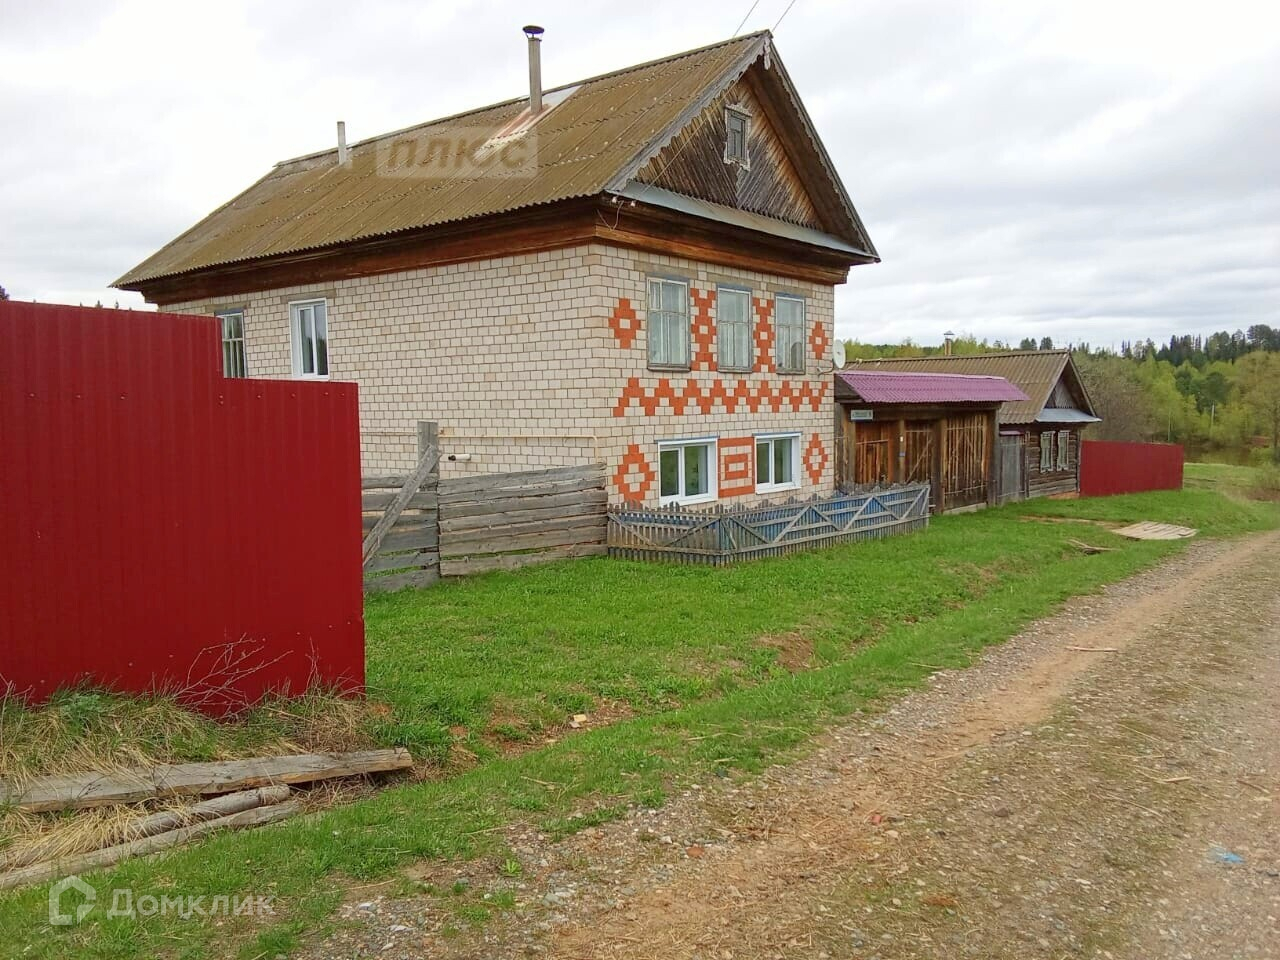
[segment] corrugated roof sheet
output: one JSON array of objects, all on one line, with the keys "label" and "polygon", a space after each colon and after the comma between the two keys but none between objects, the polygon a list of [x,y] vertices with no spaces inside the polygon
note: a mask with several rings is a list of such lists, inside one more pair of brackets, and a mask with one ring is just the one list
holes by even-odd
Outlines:
[{"label": "corrugated roof sheet", "polygon": [[946,373],[898,373],[857,369],[837,371],[836,376],[864,401],[870,403],[917,403],[924,404],[1013,402],[1028,400],[1026,394],[1003,378],[996,376],[977,376]]},{"label": "corrugated roof sheet", "polygon": [[1026,400],[1006,404],[1001,410],[999,418],[1002,423],[1030,423],[1035,421],[1047,402],[1053,388],[1061,377],[1069,359],[1069,351],[1064,350],[995,353],[947,357],[943,356],[858,361],[855,368],[862,370],[944,373],[1003,377],[1026,394]]},{"label": "corrugated roof sheet", "polygon": [[536,142],[535,160],[499,168],[500,160],[474,175],[423,176],[424,165],[398,164],[412,146],[422,157],[433,143],[485,143],[522,114],[528,101],[521,98],[353,144],[348,165],[338,166],[335,149],[278,164],[269,174],[116,281],[118,287],[213,266],[295,252],[599,193],[644,152],[657,149],[698,110],[702,101],[735,79],[766,50],[770,35],[763,31],[570,85],[573,90],[534,124],[524,144]]}]

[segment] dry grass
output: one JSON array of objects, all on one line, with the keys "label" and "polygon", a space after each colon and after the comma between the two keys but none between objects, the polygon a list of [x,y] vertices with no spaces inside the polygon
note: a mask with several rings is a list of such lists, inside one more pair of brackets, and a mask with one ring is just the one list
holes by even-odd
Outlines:
[{"label": "dry grass", "polygon": [[[19,786],[43,776],[91,771],[109,773],[164,763],[241,759],[256,756],[365,749],[378,746],[377,732],[385,707],[325,693],[314,693],[292,700],[270,700],[231,720],[219,720],[185,709],[169,696],[126,697],[84,688],[61,692],[42,707],[34,708],[13,697],[0,697],[0,780]],[[132,824],[158,810],[180,808],[196,802],[197,798],[182,801],[166,800],[65,813],[31,814],[0,806],[0,871],[124,842]],[[307,807],[314,809],[350,801],[370,789],[359,783],[326,787],[308,792]]]}]

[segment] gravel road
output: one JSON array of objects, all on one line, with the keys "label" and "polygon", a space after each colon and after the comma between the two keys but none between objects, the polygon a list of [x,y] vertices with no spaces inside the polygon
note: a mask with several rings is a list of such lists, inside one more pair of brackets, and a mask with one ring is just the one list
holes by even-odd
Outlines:
[{"label": "gravel road", "polygon": [[803,760],[774,768],[748,785],[709,781],[656,811],[645,811],[557,843],[517,829],[509,839],[527,872],[506,880],[494,862],[424,865],[420,874],[439,885],[461,884],[516,900],[501,919],[470,929],[431,896],[397,899],[356,894],[340,909],[341,928],[310,948],[312,957],[485,958],[539,956],[587,960],[813,958],[1106,958],[1140,960],[1280,957],[1280,533],[1227,542],[1201,542],[1154,570],[1069,604],[963,671],[945,671],[885,714],[829,732]]}]

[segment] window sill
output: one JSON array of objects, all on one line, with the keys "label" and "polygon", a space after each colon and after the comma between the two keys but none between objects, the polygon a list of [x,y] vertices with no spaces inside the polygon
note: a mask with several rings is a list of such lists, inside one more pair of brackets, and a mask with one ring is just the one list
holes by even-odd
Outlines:
[{"label": "window sill", "polygon": [[800,486],[799,482],[793,482],[789,483],[774,485],[775,484],[757,485],[755,489],[756,494],[771,494],[798,490]]},{"label": "window sill", "polygon": [[649,363],[647,369],[654,372],[687,372],[691,371],[691,365],[687,364],[681,365],[665,365]]},{"label": "window sill", "polygon": [[292,379],[306,381],[326,381],[330,380],[330,375],[316,375],[296,373],[292,375]]},{"label": "window sill", "polygon": [[660,498],[659,505],[663,507],[672,505],[687,506],[692,506],[715,502],[718,498],[718,494],[709,494],[696,497],[676,497]]}]

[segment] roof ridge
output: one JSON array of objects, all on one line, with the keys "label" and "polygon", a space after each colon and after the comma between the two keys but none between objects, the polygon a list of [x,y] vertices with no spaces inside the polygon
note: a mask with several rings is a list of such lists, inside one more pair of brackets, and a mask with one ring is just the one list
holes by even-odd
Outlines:
[{"label": "roof ridge", "polygon": [[905,357],[878,357],[853,359],[853,363],[901,362],[908,361],[927,361],[973,359],[977,359],[989,357],[1010,357],[1060,355],[1070,355],[1070,348],[1053,348],[1042,350],[1018,350],[990,351],[981,353],[969,354],[936,355]]},{"label": "roof ridge", "polygon": [[[754,40],[763,36],[771,37],[771,32],[766,29],[745,34],[740,34],[727,39],[592,76],[544,90],[545,95],[584,85],[614,78],[633,72],[700,54],[741,41]],[[368,145],[382,140],[487,111],[518,104],[528,100],[526,95],[464,110],[375,135],[351,143],[347,149]],[[336,154],[337,146],[283,160],[274,164],[273,171],[297,163]]]}]

